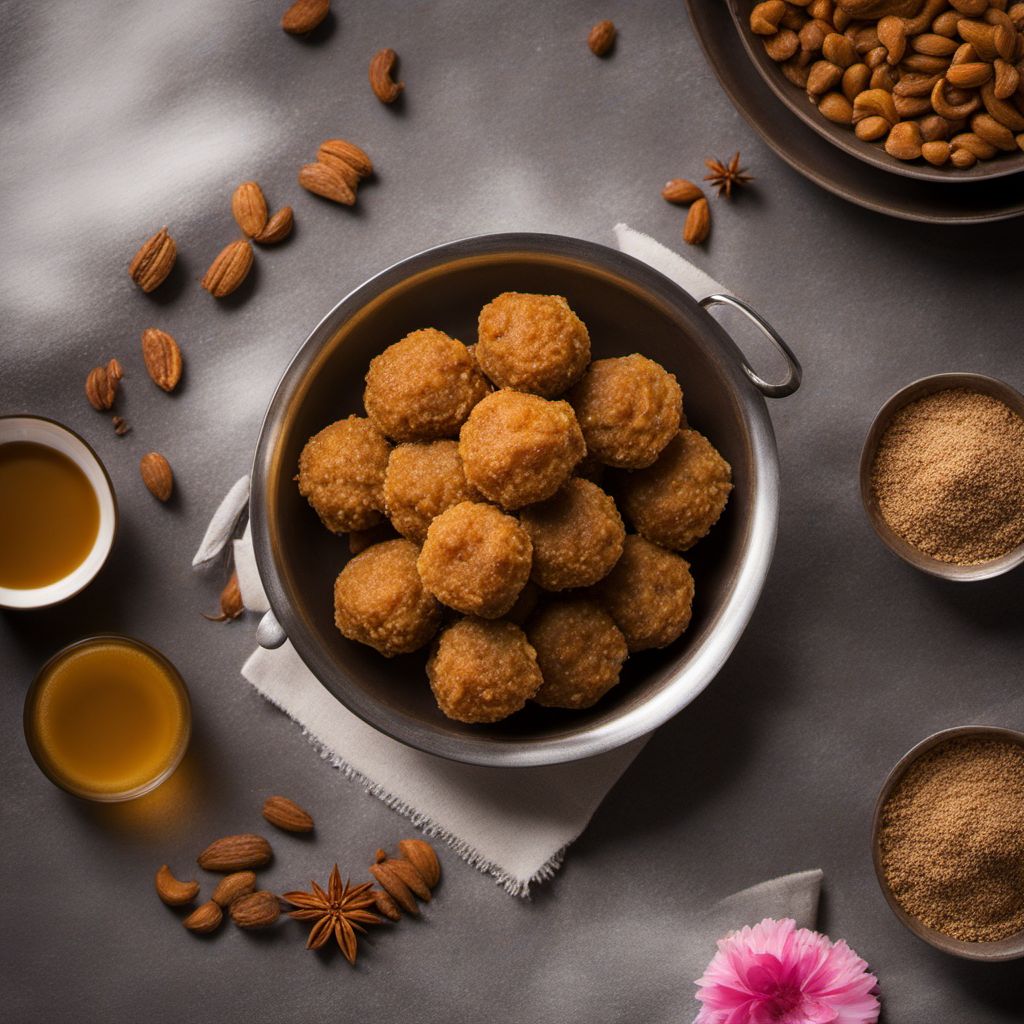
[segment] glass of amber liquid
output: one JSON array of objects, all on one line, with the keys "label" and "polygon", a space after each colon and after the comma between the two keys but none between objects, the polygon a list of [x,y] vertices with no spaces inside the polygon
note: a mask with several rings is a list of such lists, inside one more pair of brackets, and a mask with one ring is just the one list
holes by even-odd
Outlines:
[{"label": "glass of amber liquid", "polygon": [[96,801],[113,802],[132,799],[153,790],[171,775],[185,754],[191,730],[191,707],[187,688],[174,666],[158,651],[139,641],[124,636],[104,635],[84,639],[59,651],[41,669],[26,697],[24,727],[29,748],[40,769],[58,786],[75,795]]}]

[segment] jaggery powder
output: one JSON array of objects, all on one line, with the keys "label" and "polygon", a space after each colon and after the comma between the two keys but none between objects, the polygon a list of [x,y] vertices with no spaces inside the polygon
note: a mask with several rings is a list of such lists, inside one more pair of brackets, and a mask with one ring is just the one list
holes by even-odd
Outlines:
[{"label": "jaggery powder", "polygon": [[937,931],[967,941],[996,941],[1024,931],[1024,746],[997,739],[970,737],[950,740],[929,751],[909,767],[883,806],[879,839],[883,872],[894,897],[906,912]]},{"label": "jaggery powder", "polygon": [[973,566],[996,558],[1024,542],[1024,420],[1001,400],[965,387],[942,390],[910,403],[895,414],[879,442],[872,469],[872,486],[882,516],[892,530],[913,546],[940,561]]}]

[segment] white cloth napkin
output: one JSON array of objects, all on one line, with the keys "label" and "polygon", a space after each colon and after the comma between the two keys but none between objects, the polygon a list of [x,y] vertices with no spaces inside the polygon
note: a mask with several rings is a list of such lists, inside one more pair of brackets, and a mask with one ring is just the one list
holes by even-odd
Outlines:
[{"label": "white cloth napkin", "polygon": [[[375,731],[338,703],[306,667],[289,643],[276,650],[258,649],[243,666],[242,675],[264,696],[292,718],[325,759],[429,834],[442,838],[474,866],[493,875],[510,893],[526,895],[531,884],[553,876],[569,844],[583,831],[600,802],[646,742],[641,739],[616,750],[581,762],[529,769],[494,769],[460,764],[413,750]],[[619,223],[614,229],[620,248],[672,278],[697,299],[722,290],[718,284],[692,264],[648,236]],[[248,477],[236,482],[214,515],[192,564],[198,568],[216,559],[230,541],[248,502]],[[261,613],[270,608],[256,566],[249,528],[233,545],[234,560],[245,608]]]}]

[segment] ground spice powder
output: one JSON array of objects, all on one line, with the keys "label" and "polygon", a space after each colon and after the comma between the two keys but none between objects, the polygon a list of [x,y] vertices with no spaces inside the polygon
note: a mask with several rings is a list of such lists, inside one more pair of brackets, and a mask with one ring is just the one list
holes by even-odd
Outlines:
[{"label": "ground spice powder", "polygon": [[879,840],[883,872],[894,897],[906,912],[939,932],[966,941],[996,941],[1024,931],[1024,746],[996,739],[964,738],[947,741],[912,764],[888,798],[882,813]]},{"label": "ground spice powder", "polygon": [[970,389],[954,387],[916,400],[897,412],[879,442],[872,470],[872,485],[882,517],[894,532],[923,552],[942,561],[970,566],[997,558],[1024,542],[1024,420],[999,399]]}]

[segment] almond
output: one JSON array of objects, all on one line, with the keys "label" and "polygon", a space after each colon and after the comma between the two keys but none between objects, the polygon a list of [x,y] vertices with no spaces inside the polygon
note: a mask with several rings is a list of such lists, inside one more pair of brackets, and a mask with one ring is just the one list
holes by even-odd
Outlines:
[{"label": "almond", "polygon": [[593,26],[588,35],[588,47],[594,55],[600,57],[606,55],[613,47],[617,34],[617,30],[612,20],[602,20]]},{"label": "almond", "polygon": [[661,193],[663,198],[670,203],[683,204],[689,204],[705,196],[703,191],[698,185],[686,179],[673,179],[665,183]]},{"label": "almond", "polygon": [[211,898],[215,903],[224,908],[229,907],[233,901],[254,891],[257,876],[251,871],[240,871],[225,876],[216,886]]},{"label": "almond", "polygon": [[993,74],[993,64],[977,61],[953,65],[946,71],[946,79],[953,86],[966,89],[978,87],[991,78]]},{"label": "almond", "polygon": [[301,186],[315,194],[350,207],[355,203],[355,193],[343,176],[336,168],[318,161],[303,166],[300,170],[298,179]]},{"label": "almond", "polygon": [[166,392],[172,392],[180,380],[182,369],[182,359],[179,346],[171,335],[156,328],[148,328],[142,333],[141,340],[142,352],[147,371],[155,384]]},{"label": "almond", "polygon": [[285,206],[271,216],[263,230],[252,239],[256,242],[265,245],[279,243],[289,236],[293,228],[294,220],[293,209],[289,206]]},{"label": "almond", "polygon": [[262,811],[264,818],[273,825],[285,831],[300,833],[312,832],[314,825],[314,821],[310,814],[290,799],[282,796],[271,796],[265,801]]},{"label": "almond", "polygon": [[256,834],[238,834],[223,837],[210,844],[197,858],[200,867],[210,871],[232,872],[266,866],[272,858],[272,848],[266,839]]},{"label": "almond", "polygon": [[360,176],[355,168],[345,160],[340,159],[329,153],[318,153],[317,160],[337,172],[353,192],[357,189],[360,181]]},{"label": "almond", "polygon": [[684,226],[683,237],[686,244],[697,245],[705,241],[709,235],[711,226],[709,205],[705,198],[700,198],[690,206]]},{"label": "almond", "polygon": [[145,241],[132,260],[129,267],[130,278],[145,292],[149,293],[159,286],[168,276],[174,265],[176,257],[176,245],[165,226]]},{"label": "almond", "polygon": [[271,892],[261,890],[242,895],[230,903],[229,915],[238,927],[249,930],[265,928],[274,924],[280,915],[280,904],[277,896]]},{"label": "almond", "polygon": [[354,169],[361,178],[365,178],[373,174],[373,164],[369,157],[361,148],[345,139],[326,139],[319,147],[317,156],[320,161],[329,162],[329,158],[345,162]]},{"label": "almond", "polygon": [[372,894],[374,897],[377,910],[386,917],[393,921],[397,921],[401,919],[401,912],[398,906],[390,895],[386,892],[382,890],[373,890]]},{"label": "almond", "polygon": [[310,32],[318,26],[328,14],[330,7],[330,0],[297,0],[283,13],[280,24],[283,30],[289,34],[300,35]]},{"label": "almond", "polygon": [[155,885],[159,898],[166,904],[172,906],[184,905],[192,902],[199,893],[200,887],[198,881],[180,881],[172,874],[168,865],[164,864],[157,871],[155,877]]},{"label": "almond", "polygon": [[111,359],[106,366],[93,368],[88,375],[85,386],[85,391],[90,404],[98,411],[110,410],[115,400],[119,382],[123,375],[122,369],[117,359]]},{"label": "almond", "polygon": [[217,256],[202,279],[201,285],[216,298],[223,298],[235,291],[243,283],[251,268],[255,256],[249,240],[241,239],[228,244]]},{"label": "almond", "polygon": [[432,846],[424,840],[414,838],[401,840],[398,844],[399,850],[405,859],[411,862],[425,882],[432,889],[437,885],[441,876],[441,868],[439,860]]},{"label": "almond", "polygon": [[390,104],[396,101],[404,88],[404,83],[395,81],[392,76],[398,58],[394,49],[386,48],[380,50],[372,57],[369,67],[369,79],[373,92],[382,103]]},{"label": "almond", "polygon": [[388,861],[384,861],[371,865],[370,872],[378,883],[401,909],[414,916],[418,916],[419,909],[412,891],[391,867]]},{"label": "almond", "polygon": [[935,166],[941,166],[948,162],[950,155],[950,146],[948,142],[943,140],[933,140],[923,143],[922,148],[922,155],[927,162]]},{"label": "almond", "polygon": [[191,931],[202,934],[210,933],[220,925],[222,918],[222,911],[220,906],[211,900],[201,905],[183,920],[184,927]]},{"label": "almond", "polygon": [[259,185],[254,181],[246,181],[237,186],[232,197],[232,212],[240,228],[246,236],[254,237],[264,231],[268,218],[268,209],[265,197]]},{"label": "almond", "polygon": [[161,502],[165,502],[170,498],[173,488],[173,475],[170,465],[164,456],[155,452],[150,452],[143,456],[140,462],[140,473],[143,481],[148,490]]},{"label": "almond", "polygon": [[430,902],[431,898],[430,888],[413,864],[404,858],[387,858],[385,862],[398,878],[421,900],[425,902]]},{"label": "almond", "polygon": [[1004,100],[1009,99],[1020,88],[1020,73],[1017,67],[998,57],[994,63],[995,78],[994,87],[994,94],[997,99]]}]

